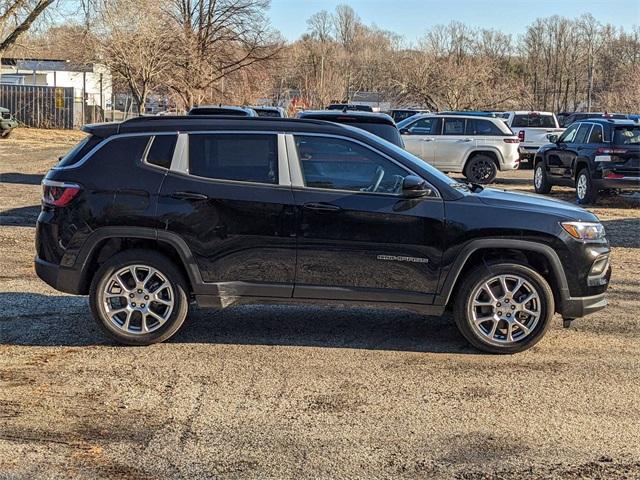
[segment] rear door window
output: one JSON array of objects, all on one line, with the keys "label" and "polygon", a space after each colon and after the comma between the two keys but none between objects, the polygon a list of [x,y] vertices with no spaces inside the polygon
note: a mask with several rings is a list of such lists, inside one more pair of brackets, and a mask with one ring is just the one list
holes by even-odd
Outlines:
[{"label": "rear door window", "polygon": [[464,135],[465,131],[465,119],[455,118],[444,118],[443,135]]},{"label": "rear door window", "polygon": [[189,174],[214,179],[274,184],[278,183],[278,165],[277,136],[273,134],[190,134],[189,139]]},{"label": "rear door window", "polygon": [[603,131],[602,126],[600,125],[594,124],[590,134],[589,136],[588,143],[593,144],[599,144],[604,142]]}]

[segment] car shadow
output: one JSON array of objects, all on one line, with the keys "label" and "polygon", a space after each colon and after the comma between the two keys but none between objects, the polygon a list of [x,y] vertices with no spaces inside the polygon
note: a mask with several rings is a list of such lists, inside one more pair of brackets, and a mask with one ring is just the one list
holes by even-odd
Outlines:
[{"label": "car shadow", "polygon": [[5,183],[19,184],[30,185],[40,185],[45,174],[26,174],[14,172],[4,173],[0,174],[0,182]]},{"label": "car shadow", "polygon": [[20,226],[35,227],[36,222],[41,209],[40,205],[30,206],[20,207],[2,211],[0,211],[0,226]]},{"label": "car shadow", "polygon": [[[480,353],[468,345],[458,332],[449,313],[442,317],[427,317],[402,310],[358,308],[337,306],[327,307],[288,305],[249,305],[235,306],[222,310],[199,309],[194,305],[184,325],[168,343],[292,346],[445,353],[474,354]],[[86,297],[3,292],[0,297],[0,345],[33,346],[80,346],[113,345],[92,320]]]}]

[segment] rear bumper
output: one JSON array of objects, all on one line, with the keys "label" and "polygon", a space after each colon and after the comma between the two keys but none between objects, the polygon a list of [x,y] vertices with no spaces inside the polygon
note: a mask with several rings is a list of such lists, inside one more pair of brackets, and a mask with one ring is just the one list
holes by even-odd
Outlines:
[{"label": "rear bumper", "polygon": [[35,259],[35,271],[39,278],[55,289],[66,293],[75,294],[82,294],[80,286],[80,273],[73,269],[63,268],[58,265],[41,259],[37,256]]},{"label": "rear bumper", "polygon": [[560,310],[560,314],[565,318],[570,318],[570,319],[582,317],[603,309],[607,306],[606,294],[604,292],[597,295],[585,297],[569,297],[563,300]]},{"label": "rear bumper", "polygon": [[593,181],[596,187],[600,189],[618,189],[627,190],[640,191],[640,174],[637,176],[626,176],[622,178],[612,178],[594,179]]}]

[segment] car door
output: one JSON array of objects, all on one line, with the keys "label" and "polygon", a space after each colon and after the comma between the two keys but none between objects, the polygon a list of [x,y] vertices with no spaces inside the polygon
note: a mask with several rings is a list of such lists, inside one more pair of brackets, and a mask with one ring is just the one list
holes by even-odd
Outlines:
[{"label": "car door", "polygon": [[466,119],[458,117],[445,117],[441,120],[443,124],[441,136],[437,138],[435,154],[436,158],[435,166],[442,170],[447,171],[461,172],[464,166],[464,162],[470,152],[475,146],[475,140],[473,136],[465,133],[466,123]]},{"label": "car door", "polygon": [[431,196],[410,200],[399,196],[403,178],[412,173],[389,157],[366,145],[349,138],[306,134],[298,134],[287,137],[295,202],[298,209],[298,254],[294,298],[318,298],[369,301],[405,302],[427,304],[432,303],[438,280],[443,239],[444,217],[443,203],[434,188]]},{"label": "car door", "polygon": [[295,211],[284,147],[284,137],[275,133],[244,133],[206,132],[179,135],[180,158],[174,161],[162,185],[158,205],[158,212],[166,232],[177,234],[187,245],[202,277],[204,293],[222,296],[246,296],[291,297],[295,273]]},{"label": "car door", "polygon": [[566,164],[567,158],[571,154],[567,150],[573,143],[581,123],[573,123],[565,130],[553,147],[546,150],[545,155],[547,167],[547,172],[549,176],[555,179],[566,179],[571,175],[568,175]]},{"label": "car door", "polygon": [[438,126],[438,118],[434,117],[424,117],[414,121],[401,130],[402,137],[405,144],[405,149],[428,163],[433,164],[435,157],[435,136]]}]

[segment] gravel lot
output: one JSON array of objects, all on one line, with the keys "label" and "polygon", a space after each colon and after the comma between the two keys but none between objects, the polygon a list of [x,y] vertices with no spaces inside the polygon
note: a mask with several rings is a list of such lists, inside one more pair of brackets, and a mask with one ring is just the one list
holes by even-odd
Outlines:
[{"label": "gravel lot", "polygon": [[[181,331],[169,343],[141,348],[110,346],[91,319],[86,298],[65,295],[48,288],[32,271],[34,224],[39,208],[40,178],[82,133],[21,129],[0,143],[0,370],[0,478],[323,478],[640,478],[640,200],[613,196],[593,210],[604,221],[612,244],[614,271],[607,309],[562,329],[559,316],[545,339],[531,350],[511,357],[478,354],[461,339],[450,318],[425,318],[408,312],[334,308],[243,306],[219,312],[194,309]],[[532,191],[530,169],[502,176],[500,187]],[[555,188],[553,196],[571,200],[572,190]]]}]

